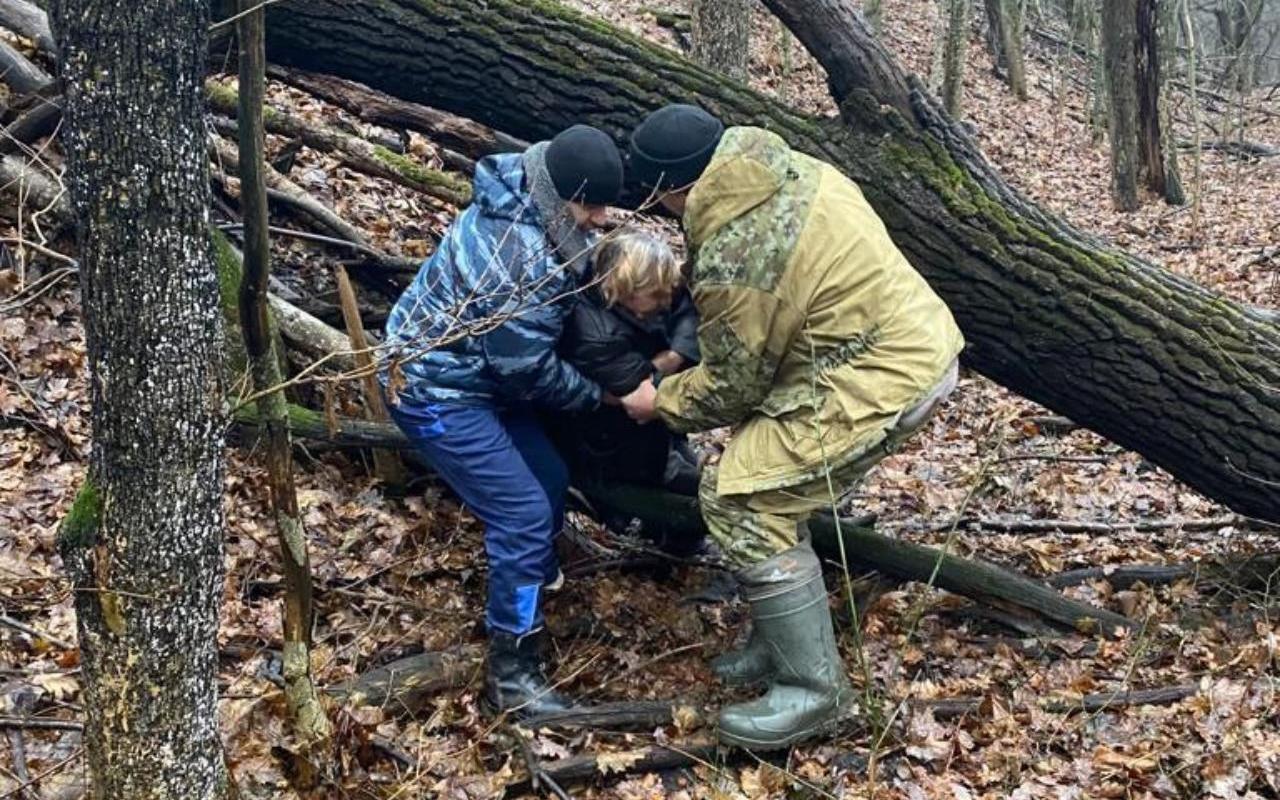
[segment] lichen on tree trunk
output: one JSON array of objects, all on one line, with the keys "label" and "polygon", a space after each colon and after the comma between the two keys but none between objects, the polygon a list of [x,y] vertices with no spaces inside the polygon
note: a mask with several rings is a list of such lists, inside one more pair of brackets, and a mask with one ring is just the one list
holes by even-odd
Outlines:
[{"label": "lichen on tree trunk", "polygon": [[966,64],[969,28],[969,20],[971,9],[970,0],[946,0],[947,18],[945,41],[943,47],[943,63],[944,75],[942,85],[942,100],[947,113],[953,117],[960,116],[964,72]]},{"label": "lichen on tree trunk", "polygon": [[968,340],[966,363],[1003,384],[1143,454],[1195,488],[1251,516],[1280,521],[1280,338],[1280,331],[1262,315],[1089,236],[1026,200],[1001,179],[964,131],[947,121],[924,94],[914,89],[860,20],[840,17],[847,0],[766,0],[827,69],[844,120],[811,119],[640,39],[549,2],[518,3],[513,0],[369,0],[357,8],[338,0],[268,6],[268,53],[277,62],[333,73],[467,116],[524,138],[543,138],[576,121],[595,124],[624,139],[646,113],[668,102],[697,101],[730,124],[761,125],[782,134],[794,147],[828,161],[856,180],[901,249],[951,307]]},{"label": "lichen on tree trunk", "polygon": [[751,11],[757,0],[692,0],[691,5],[693,56],[696,61],[729,77],[739,81],[747,80],[750,57]]},{"label": "lichen on tree trunk", "polygon": [[77,227],[92,406],[93,447],[86,483],[62,528],[59,547],[73,582],[84,686],[85,740],[92,798],[200,800],[223,797],[229,786],[217,726],[216,636],[223,570],[223,431],[222,319],[207,220],[208,180],[201,85],[209,20],[206,5],[169,0],[141,3],[118,0],[56,0],[51,20],[62,52],[66,97],[67,186]]}]

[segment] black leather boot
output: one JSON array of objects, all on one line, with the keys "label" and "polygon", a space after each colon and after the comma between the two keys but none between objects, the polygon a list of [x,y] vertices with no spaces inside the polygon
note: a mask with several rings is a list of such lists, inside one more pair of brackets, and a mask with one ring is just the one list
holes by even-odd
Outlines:
[{"label": "black leather boot", "polygon": [[488,668],[486,684],[486,700],[496,712],[509,712],[518,717],[523,718],[565,710],[571,706],[569,702],[549,685],[544,674],[541,655],[544,630],[539,630],[520,636],[500,631],[490,631],[488,654]]}]

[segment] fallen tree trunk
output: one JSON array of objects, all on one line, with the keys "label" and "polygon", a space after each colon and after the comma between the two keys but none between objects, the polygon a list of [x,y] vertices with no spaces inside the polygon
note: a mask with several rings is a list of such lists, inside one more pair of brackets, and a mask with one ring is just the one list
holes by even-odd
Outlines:
[{"label": "fallen tree trunk", "polygon": [[[1039,703],[1040,708],[1051,713],[1091,713],[1147,705],[1161,705],[1175,703],[1196,695],[1199,690],[1198,685],[1192,684],[1141,690],[1121,690],[1086,694],[1075,700],[1047,699]],[[980,698],[948,698],[914,702],[913,707],[932,710],[935,717],[940,720],[954,718],[981,711],[984,700]]]},{"label": "fallen tree trunk", "polygon": [[[298,211],[316,224],[340,238],[362,247],[376,261],[390,270],[416,272],[422,260],[379,253],[370,243],[366,233],[347,221],[288,178],[267,165],[264,174],[269,199]],[[233,146],[219,137],[211,135],[209,146],[211,155],[216,161],[213,176],[215,180],[226,180],[222,176],[235,173],[239,168],[239,155]]]},{"label": "fallen tree trunk", "polygon": [[527,142],[462,117],[401,99],[361,84],[328,75],[274,66],[267,71],[270,77],[300,88],[355,115],[365,122],[391,128],[404,128],[427,135],[438,145],[454,150],[473,159],[496,153],[521,151],[528,146]]},{"label": "fallen tree trunk", "polygon": [[[290,113],[271,108],[264,110],[264,122],[267,132],[300,140],[305,145],[321,152],[334,153],[348,166],[369,175],[386,179],[457,206],[463,206],[470,202],[470,187],[463,177],[426,167],[389,149],[322,124],[308,122]],[[233,118],[237,116],[239,100],[236,90],[209,79],[205,85],[205,94],[211,109]]]},{"label": "fallen tree trunk", "polygon": [[52,134],[62,120],[63,110],[61,97],[46,98],[38,97],[32,106],[11,122],[5,129],[3,138],[0,138],[0,154],[15,153],[32,144],[39,138]]},{"label": "fallen tree trunk", "polygon": [[385,707],[394,713],[415,713],[426,708],[434,695],[442,691],[465,686],[479,675],[483,665],[484,654],[482,647],[471,645],[446,651],[430,652],[401,659],[371,670],[346,683],[326,688],[324,693],[353,705],[372,705]]},{"label": "fallen tree trunk", "polygon": [[[362,4],[318,0],[269,6],[269,57],[276,63],[329,72],[460,114],[526,138],[543,138],[574,122],[592,122],[623,138],[646,113],[668,102],[698,101],[731,124],[757,124],[781,133],[794,146],[831,162],[859,182],[898,244],[954,310],[969,342],[966,362],[993,379],[1146,456],[1189,485],[1247,515],[1280,521],[1280,330],[1265,316],[1082,233],[1025,200],[996,174],[965,132],[954,124],[855,25],[799,25],[795,20],[850,20],[846,0],[770,0],[833,75],[839,75],[841,121],[811,119],[611,26],[545,2],[528,4],[507,0],[373,0]],[[838,60],[859,56],[875,63],[860,70]],[[831,45],[837,36],[849,39],[847,48]]]},{"label": "fallen tree trunk", "polygon": [[40,52],[51,58],[57,57],[57,50],[46,12],[36,4],[25,0],[0,0],[0,25],[9,29],[33,41]]},{"label": "fallen tree trunk", "polygon": [[[412,451],[413,447],[394,424],[341,417],[329,420],[321,413],[291,403],[289,407],[290,429],[294,437],[317,441],[340,447],[379,448]],[[260,419],[253,405],[244,405],[235,410],[233,416],[235,424],[249,433],[253,433],[262,426]]]},{"label": "fallen tree trunk", "polygon": [[0,39],[0,76],[4,76],[2,81],[19,94],[29,94],[38,92],[50,86],[54,79],[46,72],[34,64],[15,48],[6,42]]},{"label": "fallen tree trunk", "polygon": [[[1099,630],[1109,635],[1135,624],[1123,616],[1066,598],[1046,585],[991,564],[945,553],[938,549],[891,538],[844,521],[838,528],[831,515],[817,515],[809,522],[815,548],[822,556],[839,561],[841,537],[849,561],[904,580],[932,582],[938,587],[984,602],[1008,603],[1029,610],[1063,626],[1087,632]],[[649,528],[690,537],[702,536],[706,531],[695,499],[653,488],[620,484],[594,484],[581,487],[595,508],[641,519]],[[344,419],[327,420],[321,413],[290,405],[291,432],[296,436],[349,446],[412,449],[403,433],[392,424]],[[245,406],[235,413],[236,422],[246,428],[259,425],[254,413]]]},{"label": "fallen tree trunk", "polygon": [[[815,550],[825,558],[841,562],[841,546],[850,564],[870,568],[903,580],[934,583],[937,587],[984,602],[996,601],[1026,609],[1063,626],[1086,632],[1100,631],[1108,635],[1135,626],[1127,617],[1066,598],[1043,583],[979,560],[963,558],[934,548],[884,536],[870,528],[856,526],[844,521],[839,526],[830,514],[818,514],[810,519],[809,526]],[[706,531],[695,498],[640,486],[609,484],[584,488],[591,501],[614,512],[637,517],[648,525],[663,526],[690,536]]]}]

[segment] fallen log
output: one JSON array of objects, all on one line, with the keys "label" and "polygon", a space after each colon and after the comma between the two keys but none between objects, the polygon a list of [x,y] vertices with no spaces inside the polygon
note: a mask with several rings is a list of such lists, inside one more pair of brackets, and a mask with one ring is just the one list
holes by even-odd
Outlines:
[{"label": "fallen log", "polygon": [[670,724],[673,718],[673,701],[623,701],[599,703],[579,708],[570,708],[563,711],[544,714],[528,718],[517,723],[521,727],[537,730],[552,729],[568,731],[577,730],[632,730],[649,732],[658,727]]},{"label": "fallen log", "polygon": [[[1222,140],[1220,141],[1208,141],[1200,143],[1200,150],[1205,151],[1217,151],[1241,158],[1252,159],[1259,159],[1280,156],[1280,149],[1266,144],[1240,140]],[[1194,142],[1179,142],[1178,147],[1182,150],[1194,150],[1196,146]]]},{"label": "fallen log", "polygon": [[[372,448],[391,448],[412,452],[413,447],[400,431],[393,424],[339,417],[332,420],[333,428],[323,414],[295,404],[290,404],[289,409],[290,430],[294,437],[316,441],[339,447]],[[261,427],[260,419],[251,405],[243,405],[233,412],[233,423],[244,433],[252,435]]]},{"label": "fallen log", "polygon": [[1280,382],[1280,330],[1264,316],[1084,233],[1031,203],[1005,183],[978,150],[970,135],[944,115],[921,88],[910,82],[854,13],[852,0],[769,0],[836,80],[842,121],[811,119],[647,42],[546,1],[530,5],[510,0],[374,0],[356,5],[338,0],[269,5],[268,50],[274,63],[329,72],[468,116],[525,138],[544,138],[573,122],[595,123],[623,140],[644,114],[668,102],[698,101],[731,124],[760,124],[783,135],[794,147],[829,161],[857,181],[902,250],[952,308],[967,338],[966,362],[989,377],[1143,455],[1198,490],[1250,516],[1280,521]]},{"label": "fallen log", "polygon": [[[809,521],[815,549],[826,558],[839,560],[842,542],[851,564],[879,571],[898,579],[932,583],[940,588],[986,603],[993,599],[1027,609],[1063,626],[1088,633],[1099,631],[1110,636],[1134,626],[1134,622],[1121,615],[1064,597],[1047,585],[986,562],[964,558],[933,548],[887,537],[868,528],[836,523],[831,515],[818,514]],[[595,510],[638,518],[651,530],[689,537],[706,534],[696,499],[644,486],[613,484],[585,484],[581,488]],[[343,419],[331,430],[322,414],[297,406],[290,406],[290,425],[295,436],[346,446],[412,449],[401,430],[390,424]],[[258,423],[242,409],[236,413],[236,423],[251,427]]]},{"label": "fallen log", "polygon": [[0,0],[0,25],[32,41],[41,53],[53,59],[57,57],[57,49],[46,13],[41,7],[27,0]]},{"label": "fallen log", "polygon": [[[1133,627],[1135,622],[1119,614],[1066,598],[1049,586],[1006,569],[975,559],[967,559],[930,547],[887,537],[869,528],[840,524],[829,514],[818,514],[810,519],[809,527],[815,549],[824,557],[839,562],[842,549],[852,566],[871,568],[903,580],[932,583],[938,587],[985,603],[993,599],[1020,607],[1066,627],[1088,633],[1099,631],[1110,636]],[[613,512],[640,518],[646,525],[663,526],[688,536],[706,532],[695,499],[641,486],[596,484],[584,489],[593,504]]]},{"label": "fallen log", "polygon": [[44,90],[53,84],[54,79],[44,70],[33,63],[24,55],[6,41],[0,39],[0,79],[20,95],[33,94]]},{"label": "fallen log", "polygon": [[477,645],[467,645],[453,650],[426,653],[401,659],[369,671],[346,683],[325,688],[325,693],[344,702],[354,705],[372,705],[388,708],[396,713],[415,713],[427,707],[431,697],[442,691],[465,686],[478,676],[483,666],[483,648]]},{"label": "fallen log", "polygon": [[27,146],[33,145],[37,140],[54,132],[62,119],[63,109],[61,97],[45,98],[37,96],[33,105],[14,120],[4,129],[4,137],[0,137],[0,154],[15,153]]},{"label": "fallen log", "polygon": [[327,363],[340,370],[346,371],[356,369],[356,363],[349,340],[330,325],[274,294],[269,294],[268,303],[283,338],[296,349],[314,360],[327,359]]},{"label": "fallen log", "polygon": [[[1086,694],[1075,700],[1067,700],[1050,698],[1039,701],[1037,705],[1043,710],[1054,713],[1097,712],[1146,705],[1161,705],[1175,703],[1196,695],[1200,689],[1197,684],[1191,684],[1142,690],[1122,690]],[[986,700],[982,698],[949,698],[912,702],[914,708],[931,709],[936,719],[948,719],[980,712]]]},{"label": "fallen log", "polygon": [[[364,232],[338,215],[295,183],[267,165],[264,172],[268,198],[278,203],[292,208],[323,228],[341,238],[363,246],[376,253]],[[237,174],[239,159],[235,146],[216,136],[210,138],[210,150],[219,167],[212,173],[215,179],[225,181],[225,176]],[[382,265],[390,270],[416,272],[422,260],[382,254],[375,258]]]},{"label": "fallen log", "polygon": [[398,98],[356,82],[329,75],[273,65],[268,70],[269,77],[294,86],[352,113],[363,121],[384,127],[408,129],[424,134],[438,144],[457,151],[473,159],[496,153],[521,151],[528,147],[528,142],[466,118]]},{"label": "fallen log", "polygon": [[1273,587],[1280,578],[1280,552],[1264,552],[1241,558],[1217,558],[1194,564],[1148,565],[1137,564],[1094,567],[1066,571],[1046,578],[1049,584],[1059,588],[1081,584],[1094,580],[1106,580],[1116,589],[1126,589],[1140,582],[1149,585],[1163,585],[1190,578],[1200,584],[1213,584],[1249,590],[1265,591]]},{"label": "fallen log", "polygon": [[[559,782],[578,781],[604,777],[638,774],[696,766],[700,764],[723,762],[723,758],[717,758],[718,745],[702,743],[673,743],[667,746],[654,746],[637,750],[603,753],[587,753],[558,760],[541,762],[541,772]],[[509,793],[518,794],[528,782],[508,786]]]},{"label": "fallen log", "polygon": [[[387,148],[319,123],[310,123],[290,113],[273,108],[264,109],[264,122],[267,132],[296,139],[315,150],[336,155],[345,165],[363,173],[388,180],[456,206],[464,206],[470,202],[470,185],[460,176],[429,168]],[[234,119],[239,103],[236,90],[209,79],[205,84],[205,93],[209,106],[214,110]]]},{"label": "fallen log", "polygon": [[1091,533],[1103,535],[1127,532],[1151,532],[1168,530],[1207,531],[1217,530],[1226,527],[1238,527],[1246,525],[1249,521],[1238,516],[1227,515],[1210,518],[1181,518],[1138,520],[1127,522],[1110,522],[1079,520],[1041,519],[1018,519],[994,517],[964,517],[958,523],[941,523],[932,527],[933,531],[949,529],[954,526],[964,529],[978,529],[1001,533],[1024,533],[1035,534],[1058,533]]}]

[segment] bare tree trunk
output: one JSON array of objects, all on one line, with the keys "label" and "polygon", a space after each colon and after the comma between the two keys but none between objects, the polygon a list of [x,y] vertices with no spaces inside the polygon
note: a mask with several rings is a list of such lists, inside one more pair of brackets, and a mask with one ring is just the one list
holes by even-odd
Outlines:
[{"label": "bare tree trunk", "polygon": [[1085,46],[1093,55],[1093,67],[1089,82],[1092,94],[1089,104],[1089,138],[1095,147],[1101,144],[1107,130],[1108,121],[1107,82],[1106,58],[1102,58],[1102,0],[1081,0],[1084,7],[1084,22],[1088,27],[1088,36]]},{"label": "bare tree trunk", "polygon": [[969,23],[971,9],[970,0],[947,0],[947,21],[943,60],[944,64],[944,75],[942,89],[943,104],[948,114],[954,118],[959,118],[961,107],[963,80],[968,43]]},{"label": "bare tree trunk", "polygon": [[1233,89],[1242,94],[1246,94],[1254,89],[1255,61],[1252,43],[1252,34],[1264,7],[1263,0],[1221,0],[1213,11],[1218,27],[1223,52],[1229,59],[1226,73]]},{"label": "bare tree trunk", "polygon": [[[283,670],[286,700],[300,745],[308,749],[330,737],[331,728],[310,677],[310,633],[312,625],[312,591],[306,535],[299,513],[294,482],[287,404],[282,390],[270,390],[282,384],[281,371],[271,345],[267,305],[267,288],[270,275],[267,202],[263,160],[265,137],[263,119],[265,68],[263,12],[257,0],[239,0],[240,18],[236,26],[239,49],[239,167],[245,226],[244,272],[240,288],[241,325],[256,392],[263,393],[256,402],[267,432],[266,456],[271,506],[276,520],[286,592],[283,601]],[[315,784],[314,774],[300,774],[295,779],[301,788]],[[298,764],[314,763],[305,757]]]},{"label": "bare tree trunk", "polygon": [[223,444],[222,323],[208,225],[208,190],[202,86],[209,18],[206,4],[165,0],[57,0],[51,4],[53,28],[61,48],[66,94],[67,185],[77,226],[92,405],[93,449],[86,481],[59,534],[60,549],[73,583],[85,694],[85,746],[90,775],[90,797],[105,800],[224,798],[230,789],[219,738],[216,683],[218,610],[223,586]]},{"label": "bare tree trunk", "polygon": [[1163,67],[1160,56],[1158,0],[1137,0],[1135,7],[1135,20],[1134,59],[1137,124],[1139,152],[1138,180],[1154,193],[1164,195],[1166,190],[1165,162],[1160,101],[1163,82]]},{"label": "bare tree trunk", "polygon": [[1193,136],[1192,220],[1192,238],[1197,239],[1199,235],[1202,193],[1202,137],[1201,114],[1197,90],[1197,42],[1191,0],[1182,0],[1181,9],[1183,28],[1188,49],[1187,78],[1189,93],[1189,102],[1192,114]]},{"label": "bare tree trunk", "polygon": [[1020,100],[1027,99],[1028,91],[1025,67],[1024,45],[1025,41],[1025,25],[1022,9],[1019,0],[1001,0],[1002,8],[1002,40],[1007,61],[1008,83],[1016,98]]},{"label": "bare tree trunk", "polygon": [[870,28],[875,31],[879,31],[882,26],[882,0],[865,0],[863,7],[863,15]]},{"label": "bare tree trunk", "polygon": [[737,81],[745,82],[748,76],[752,11],[756,4],[755,0],[692,0],[691,14],[693,47],[692,54],[696,61]]},{"label": "bare tree trunk", "polygon": [[1024,49],[1025,27],[1019,0],[983,0],[987,21],[987,40],[997,71],[1004,70],[1006,74],[1006,81],[1019,100],[1025,100],[1027,96]]},{"label": "bare tree trunk", "polygon": [[1109,127],[1111,163],[1111,191],[1114,204],[1122,211],[1134,211],[1140,206],[1137,191],[1140,162],[1140,154],[1137,124],[1138,114],[1138,90],[1136,76],[1137,7],[1142,0],[1106,0],[1103,4],[1102,29],[1103,54],[1109,101]]},{"label": "bare tree trunk", "polygon": [[1153,0],[1156,6],[1157,22],[1157,51],[1159,60],[1158,79],[1158,123],[1161,140],[1164,180],[1164,187],[1160,190],[1168,204],[1179,205],[1186,203],[1179,166],[1177,141],[1173,126],[1172,111],[1172,83],[1171,78],[1177,62],[1178,0]]}]

